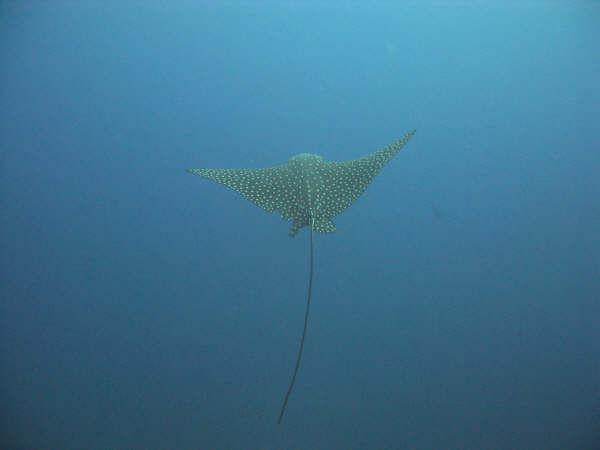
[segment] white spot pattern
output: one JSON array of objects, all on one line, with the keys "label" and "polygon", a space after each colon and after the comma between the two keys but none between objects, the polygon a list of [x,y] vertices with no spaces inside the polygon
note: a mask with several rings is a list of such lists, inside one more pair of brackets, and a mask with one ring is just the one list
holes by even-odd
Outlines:
[{"label": "white spot pattern", "polygon": [[331,220],[338,214],[347,208],[361,195],[372,180],[379,172],[402,148],[414,134],[414,129],[397,141],[380,150],[358,159],[341,162],[327,162],[317,155],[303,153],[292,157],[287,164],[261,169],[188,169],[189,172],[224,185],[236,191],[255,204],[269,212],[278,212],[284,220],[292,221],[289,233],[292,237],[303,227],[309,225],[313,216],[313,230],[326,233],[335,231],[335,226]]}]

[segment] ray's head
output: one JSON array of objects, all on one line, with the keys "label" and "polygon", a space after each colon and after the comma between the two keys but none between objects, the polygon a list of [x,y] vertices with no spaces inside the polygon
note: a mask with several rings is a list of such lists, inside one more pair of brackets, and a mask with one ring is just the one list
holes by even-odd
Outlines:
[{"label": "ray's head", "polygon": [[324,158],[319,155],[310,153],[301,153],[291,157],[288,162],[293,165],[297,164],[306,165],[316,164],[322,162]]}]

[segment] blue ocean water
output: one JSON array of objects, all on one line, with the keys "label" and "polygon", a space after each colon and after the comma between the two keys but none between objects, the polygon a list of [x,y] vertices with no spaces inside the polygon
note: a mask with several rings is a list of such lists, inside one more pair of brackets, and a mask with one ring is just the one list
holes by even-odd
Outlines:
[{"label": "blue ocean water", "polygon": [[[600,449],[600,147],[598,119],[600,115],[600,4],[596,2],[3,2],[0,6],[0,281],[0,449]],[[316,152],[331,160],[352,159],[383,147],[415,127],[416,135],[352,207],[336,218],[337,233],[315,236],[315,275],[312,312],[302,367],[282,425],[275,423],[293,367],[302,326],[308,269],[308,231],[290,240],[287,224],[220,186],[184,173],[187,167],[261,167],[283,163],[296,153]]]}]

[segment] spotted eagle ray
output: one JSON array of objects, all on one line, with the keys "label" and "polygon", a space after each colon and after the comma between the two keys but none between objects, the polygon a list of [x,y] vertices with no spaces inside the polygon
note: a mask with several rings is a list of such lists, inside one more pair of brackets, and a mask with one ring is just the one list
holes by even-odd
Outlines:
[{"label": "spotted eagle ray", "polygon": [[302,356],[307,329],[312,295],[313,273],[313,232],[330,233],[336,230],[332,219],[351,205],[362,194],[373,179],[388,162],[398,153],[414,134],[416,130],[412,130],[396,141],[384,148],[360,158],[340,162],[324,160],[320,155],[304,153],[293,156],[286,164],[271,167],[256,169],[188,169],[188,172],[224,185],[237,192],[260,208],[272,213],[279,213],[283,219],[291,222],[289,233],[290,237],[294,237],[302,227],[309,226],[309,272],[303,331],[301,337],[294,370],[288,389],[285,395],[278,419],[279,424],[282,420],[296,379]]}]

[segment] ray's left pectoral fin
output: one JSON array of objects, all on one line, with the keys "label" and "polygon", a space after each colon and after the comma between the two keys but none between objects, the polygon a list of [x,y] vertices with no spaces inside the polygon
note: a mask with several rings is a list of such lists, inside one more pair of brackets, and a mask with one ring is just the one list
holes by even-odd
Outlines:
[{"label": "ray's left pectoral fin", "polygon": [[187,169],[189,173],[193,174],[223,185],[237,192],[259,207],[269,212],[278,212],[288,221],[294,216],[297,202],[301,195],[299,191],[295,173],[291,171],[288,165],[281,165],[272,167],[256,169]]}]

